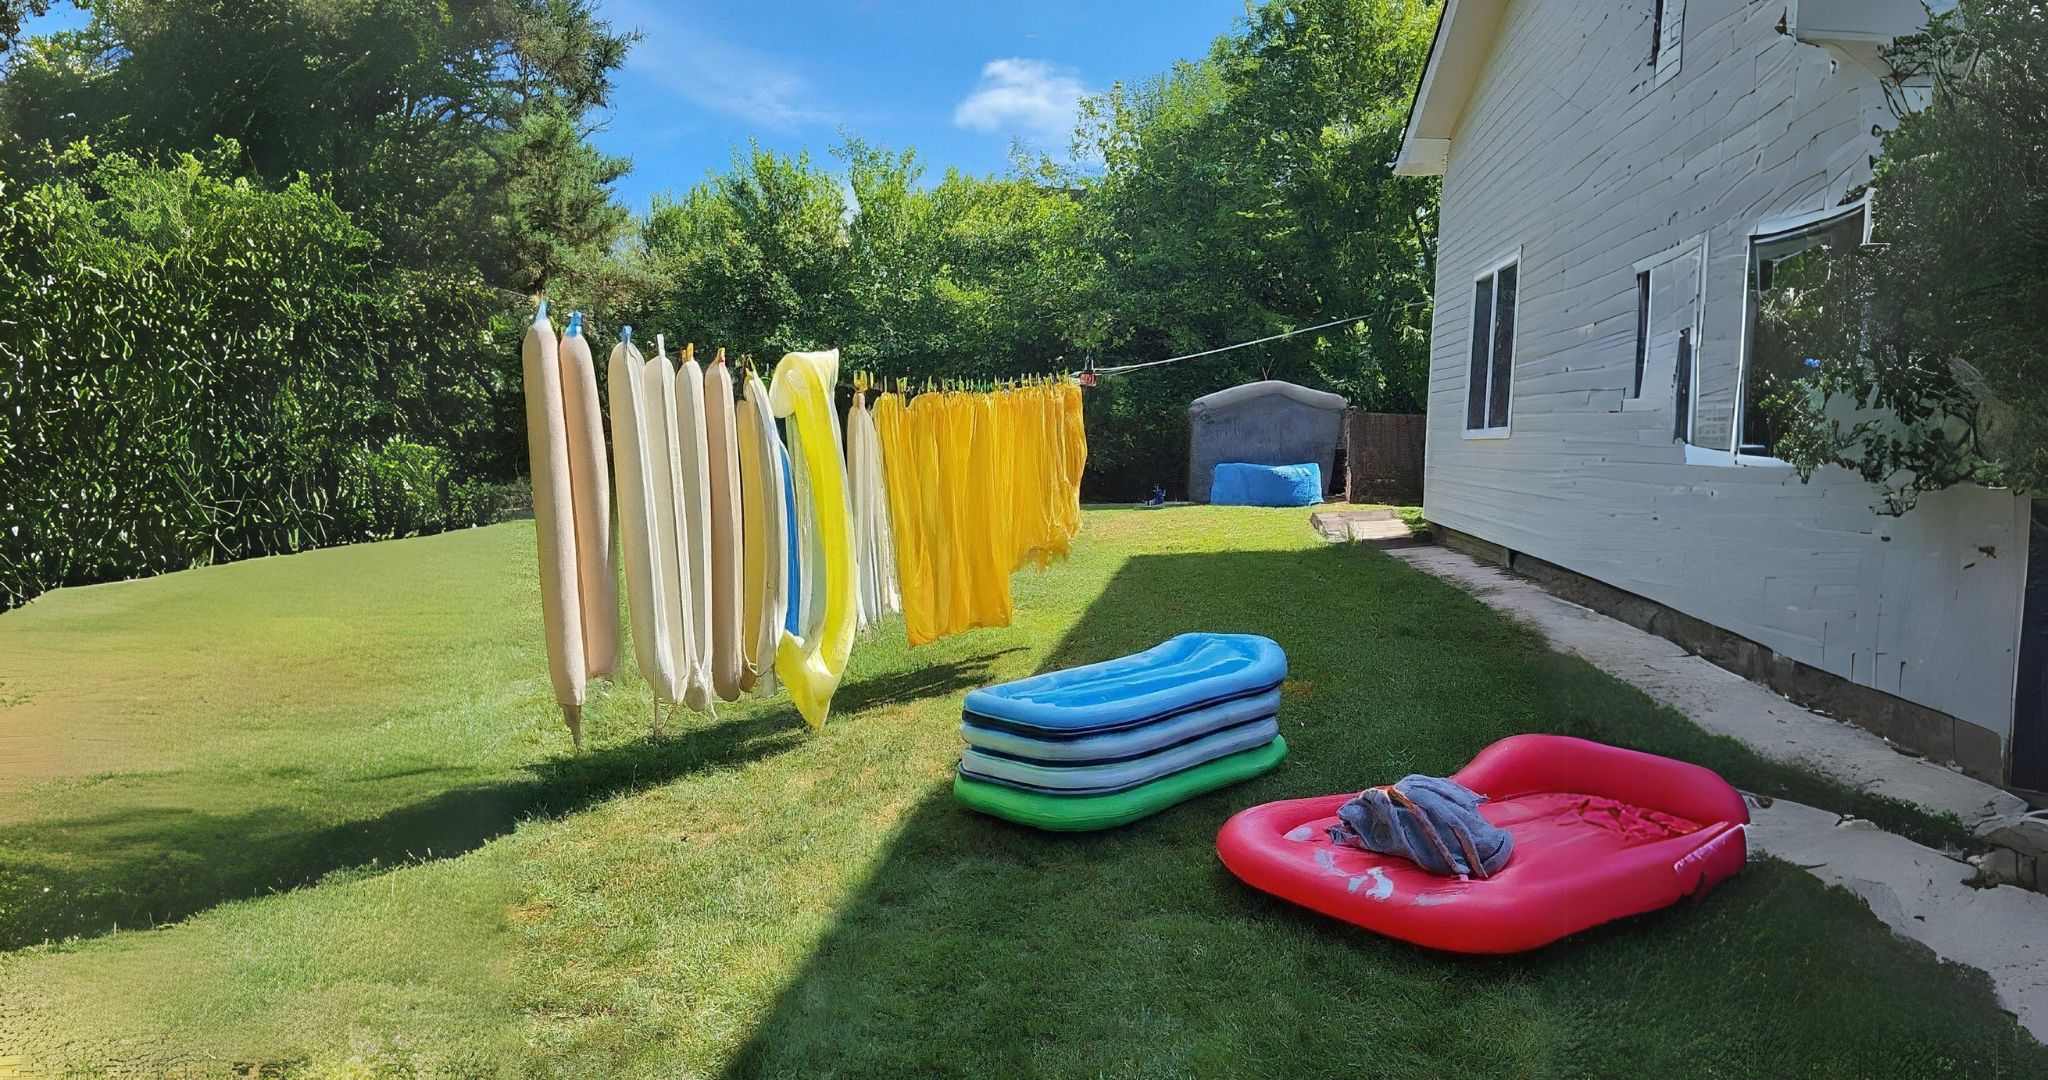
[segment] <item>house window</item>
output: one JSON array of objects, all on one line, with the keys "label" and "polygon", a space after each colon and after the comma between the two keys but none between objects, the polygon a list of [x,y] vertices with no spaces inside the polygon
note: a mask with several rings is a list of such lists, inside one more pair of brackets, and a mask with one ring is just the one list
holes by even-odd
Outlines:
[{"label": "house window", "polygon": [[1629,398],[1641,399],[1649,348],[1650,309],[1651,299],[1651,273],[1647,269],[1637,274],[1637,329],[1635,346],[1633,379]]},{"label": "house window", "polygon": [[1682,49],[1685,0],[1652,0],[1652,37],[1650,57],[1656,84],[1660,86],[1678,73]]},{"label": "house window", "polygon": [[[1691,401],[1695,391],[1692,369],[1704,299],[1704,284],[1708,238],[1704,234],[1678,243],[1635,263],[1636,335],[1632,369],[1621,372],[1622,412],[1676,410],[1679,438],[1690,436]],[[1654,429],[1646,423],[1644,434]]]},{"label": "house window", "polygon": [[1739,399],[1737,453],[1744,456],[1774,458],[1779,431],[1762,403],[1784,386],[1809,374],[1819,364],[1796,347],[1788,330],[1791,317],[1829,273],[1831,259],[1868,241],[1868,204],[1860,203],[1756,235],[1751,238],[1746,301],[1745,347]]},{"label": "house window", "polygon": [[1465,432],[1475,436],[1506,436],[1509,427],[1518,281],[1518,260],[1510,260],[1495,266],[1475,280]]}]

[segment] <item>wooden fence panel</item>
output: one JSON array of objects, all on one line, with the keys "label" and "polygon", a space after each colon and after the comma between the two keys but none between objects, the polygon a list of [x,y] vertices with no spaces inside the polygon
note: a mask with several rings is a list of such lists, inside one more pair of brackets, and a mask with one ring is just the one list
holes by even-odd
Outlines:
[{"label": "wooden fence panel", "polygon": [[1344,430],[1347,502],[1355,503],[1420,503],[1423,489],[1426,417],[1419,414],[1383,414],[1351,409],[1346,411]]}]

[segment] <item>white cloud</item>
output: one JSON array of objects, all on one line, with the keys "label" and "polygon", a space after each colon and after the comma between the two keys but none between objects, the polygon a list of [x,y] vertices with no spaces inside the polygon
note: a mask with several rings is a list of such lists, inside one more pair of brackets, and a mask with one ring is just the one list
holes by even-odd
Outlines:
[{"label": "white cloud", "polygon": [[991,60],[984,66],[978,86],[954,108],[954,124],[970,130],[1023,137],[1064,147],[1073,130],[1079,100],[1090,93],[1075,70],[1043,60],[1013,57]]},{"label": "white cloud", "polygon": [[840,119],[837,113],[820,102],[814,88],[792,61],[727,41],[699,27],[684,24],[662,6],[629,0],[611,0],[604,11],[617,27],[639,30],[644,37],[628,53],[625,69],[645,77],[696,106],[733,116],[770,130],[786,131],[813,124],[832,124]]}]

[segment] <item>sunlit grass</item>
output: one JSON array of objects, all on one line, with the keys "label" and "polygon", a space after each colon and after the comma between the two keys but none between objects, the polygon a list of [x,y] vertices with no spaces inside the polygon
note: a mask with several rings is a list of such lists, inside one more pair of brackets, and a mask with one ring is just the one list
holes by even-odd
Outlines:
[{"label": "sunlit grass", "polygon": [[[1216,865],[1212,836],[1228,812],[1253,802],[1451,770],[1492,739],[1523,729],[1583,733],[1708,763],[1742,786],[1865,813],[1934,840],[1953,825],[1858,797],[1714,739],[1451,588],[1370,550],[1316,543],[1303,510],[1095,510],[1072,561],[1017,577],[1018,624],[908,650],[895,626],[864,639],[827,730],[811,736],[780,700],[677,718],[667,738],[648,740],[646,692],[629,672],[595,696],[588,754],[573,757],[550,704],[538,637],[529,524],[301,556],[48,597],[0,619],[0,670],[40,702],[61,691],[79,703],[44,720],[105,745],[92,774],[39,783],[11,798],[0,840],[8,902],[85,939],[0,954],[0,1048],[57,1067],[125,1062],[219,1073],[266,1062],[282,1073],[470,1075],[1967,1076],[2048,1075],[2048,1058],[1997,1010],[1984,982],[1892,937],[1856,900],[1780,863],[1760,863],[1702,902],[1601,930],[1525,958],[1476,962],[1418,952],[1247,891]],[[1291,653],[1283,725],[1294,754],[1277,772],[1109,834],[1055,837],[972,816],[949,799],[960,695],[973,685],[1126,652],[1189,628],[1274,635]],[[124,765],[137,720],[95,701],[90,665],[125,653],[162,688]],[[140,910],[192,916],[167,930],[103,933]]]}]

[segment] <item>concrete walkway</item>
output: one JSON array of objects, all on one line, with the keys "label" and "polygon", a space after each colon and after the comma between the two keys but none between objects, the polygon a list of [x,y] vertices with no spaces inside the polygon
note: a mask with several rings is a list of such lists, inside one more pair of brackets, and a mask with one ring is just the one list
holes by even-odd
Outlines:
[{"label": "concrete walkway", "polygon": [[[1899,753],[1873,733],[1811,712],[1770,690],[1687,653],[1679,645],[1551,594],[1535,583],[1446,548],[1430,546],[1390,551],[1391,555],[1464,588],[1487,604],[1533,626],[1559,650],[1578,656],[1682,712],[1706,730],[1733,737],[1766,757],[1801,765],[1862,789],[1954,815],[1972,828],[2027,809],[2018,797],[1947,768]],[[1974,868],[1959,859],[1857,821],[1782,799],[1753,810],[1752,849],[1795,863],[1825,882],[1855,892],[1893,931],[1927,946],[1943,959],[1977,968],[1990,975],[2000,1001],[2038,1039],[2048,1043],[2048,896],[2011,886],[1976,888],[1965,884]]]}]

